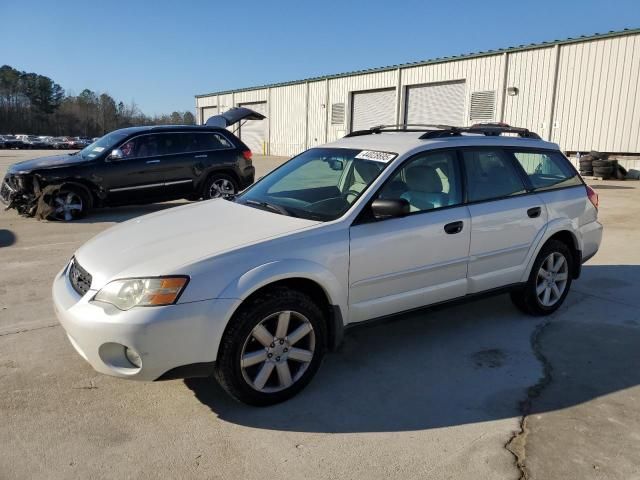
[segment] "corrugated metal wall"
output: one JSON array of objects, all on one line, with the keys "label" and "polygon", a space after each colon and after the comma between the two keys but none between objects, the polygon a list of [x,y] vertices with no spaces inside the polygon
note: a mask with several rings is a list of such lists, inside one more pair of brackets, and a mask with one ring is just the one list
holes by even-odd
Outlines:
[{"label": "corrugated metal wall", "polygon": [[[585,39],[579,42],[553,45],[441,62],[345,76],[196,98],[196,111],[200,116],[202,107],[218,106],[220,111],[248,102],[267,101],[270,120],[268,151],[274,155],[293,155],[307,148],[340,138],[347,132],[351,123],[351,104],[354,92],[391,88],[396,89],[398,123],[404,122],[407,86],[459,80],[465,81],[465,123],[469,124],[470,99],[473,92],[496,91],[494,120],[528,128],[557,143],[566,151],[582,151],[595,150],[620,153],[640,153],[640,35],[634,33],[602,38]],[[344,103],[346,115],[342,125],[331,125],[330,110],[333,103]],[[514,97],[506,94],[507,87],[516,87],[519,91]]]}]

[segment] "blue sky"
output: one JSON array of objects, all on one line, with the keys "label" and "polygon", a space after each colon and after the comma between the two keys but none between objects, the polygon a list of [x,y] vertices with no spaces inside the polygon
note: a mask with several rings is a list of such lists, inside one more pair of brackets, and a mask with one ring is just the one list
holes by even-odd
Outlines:
[{"label": "blue sky", "polygon": [[28,1],[0,0],[0,63],[50,76],[68,91],[78,93],[84,88],[108,92],[118,100],[135,101],[147,115],[194,108],[195,94],[447,56],[640,26],[640,4],[638,0],[602,1],[581,0],[524,2],[510,1],[317,1],[174,1]]}]

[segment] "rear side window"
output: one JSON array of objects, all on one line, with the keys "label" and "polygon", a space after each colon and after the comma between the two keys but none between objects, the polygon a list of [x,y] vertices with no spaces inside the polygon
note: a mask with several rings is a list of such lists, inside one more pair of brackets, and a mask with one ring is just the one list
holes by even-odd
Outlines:
[{"label": "rear side window", "polygon": [[191,152],[202,151],[209,151],[233,148],[233,146],[222,134],[211,132],[195,132],[185,135],[188,139],[188,147],[187,151]]},{"label": "rear side window", "polygon": [[468,198],[469,202],[485,201],[525,193],[526,189],[513,162],[504,151],[497,149],[482,149],[480,150],[463,150],[463,154]]},{"label": "rear side window", "polygon": [[580,185],[582,183],[578,177],[577,172],[571,167],[563,156],[558,152],[524,152],[514,151],[513,154],[524,170],[527,174],[534,189],[535,190],[543,190],[562,187]]}]

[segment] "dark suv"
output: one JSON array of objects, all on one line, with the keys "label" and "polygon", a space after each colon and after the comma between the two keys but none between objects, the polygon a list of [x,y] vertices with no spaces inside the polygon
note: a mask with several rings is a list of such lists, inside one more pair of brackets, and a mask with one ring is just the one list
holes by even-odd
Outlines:
[{"label": "dark suv", "polygon": [[195,200],[200,198],[207,199],[234,194],[253,183],[255,170],[251,160],[251,152],[245,144],[224,127],[245,119],[263,119],[262,115],[245,108],[235,108],[217,118],[217,122],[209,122],[211,126],[152,126],[127,128],[111,132],[77,153],[28,160],[11,165],[0,188],[0,200],[24,214],[69,221],[82,216],[92,207],[145,203],[183,198]]}]

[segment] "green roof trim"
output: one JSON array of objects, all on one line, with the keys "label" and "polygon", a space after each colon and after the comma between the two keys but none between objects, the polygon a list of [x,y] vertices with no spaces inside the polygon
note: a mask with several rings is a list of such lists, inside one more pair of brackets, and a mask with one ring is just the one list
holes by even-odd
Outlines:
[{"label": "green roof trim", "polygon": [[640,28],[618,30],[602,34],[596,33],[592,35],[584,35],[577,37],[571,37],[564,39],[498,49],[446,57],[440,57],[426,60],[374,68],[308,78],[304,79],[228,90],[195,95],[195,99],[218,95],[222,95],[278,87],[287,86],[325,80],[340,78],[357,75],[390,71],[396,70],[400,68],[406,68],[468,59],[507,53],[523,51],[548,47],[558,45],[563,45],[607,38],[631,35],[640,34]]}]

